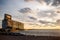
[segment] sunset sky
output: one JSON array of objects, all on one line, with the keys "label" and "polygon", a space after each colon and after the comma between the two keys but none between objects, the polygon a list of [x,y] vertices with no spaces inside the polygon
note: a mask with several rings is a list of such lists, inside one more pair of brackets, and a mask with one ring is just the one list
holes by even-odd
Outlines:
[{"label": "sunset sky", "polygon": [[60,11],[60,7],[59,3],[60,5],[60,0],[0,0],[0,20],[2,20],[4,16],[5,13],[12,15],[13,19],[14,20],[19,21],[26,22],[39,23],[40,19],[42,21],[52,22],[56,22],[56,20],[60,19],[60,13],[55,12],[59,9]]}]

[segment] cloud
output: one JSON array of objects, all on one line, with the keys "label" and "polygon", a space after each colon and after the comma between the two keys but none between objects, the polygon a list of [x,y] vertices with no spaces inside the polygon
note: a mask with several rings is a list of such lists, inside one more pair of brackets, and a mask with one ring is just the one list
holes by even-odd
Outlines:
[{"label": "cloud", "polygon": [[33,1],[34,0],[23,0],[27,2]]},{"label": "cloud", "polygon": [[25,8],[23,8],[19,10],[19,12],[24,13],[31,12],[31,9],[27,7]]},{"label": "cloud", "polygon": [[28,17],[33,20],[37,20],[37,18],[29,16]]},{"label": "cloud", "polygon": [[52,11],[50,10],[46,11],[40,11],[38,14],[39,17],[52,17],[56,16],[56,15],[52,9]]},{"label": "cloud", "polygon": [[[37,18],[35,16],[34,10],[31,9],[31,8],[25,7],[27,8],[23,8],[18,11],[23,15],[24,19],[23,20],[27,22],[33,22],[37,20]],[[26,18],[27,18],[27,19],[26,20]]]},{"label": "cloud", "polygon": [[50,0],[35,0],[40,3],[44,2],[49,3],[52,1]]},{"label": "cloud", "polygon": [[[38,18],[40,20],[40,19],[46,19],[51,21],[51,19],[53,19],[52,17],[56,17],[56,14],[53,12],[53,10],[41,11],[39,8],[44,5],[43,5],[40,6],[40,4],[43,1],[46,2],[48,5],[49,3],[54,2],[53,5],[55,5],[56,4],[56,1],[55,2],[54,1],[50,1],[50,0],[24,0],[24,1],[20,0],[19,1],[17,0],[16,1],[15,0],[11,2],[11,1],[8,2],[8,5],[3,6],[4,8],[2,9],[3,15],[5,12],[11,12],[7,14],[11,14],[13,16],[13,21],[14,19],[19,21],[21,20],[21,21],[30,21],[30,22],[36,22]],[[37,10],[37,7],[40,10],[40,12],[36,12],[35,10]],[[34,2],[30,2],[30,1],[34,1]],[[48,18],[44,18],[44,17],[48,17]],[[35,14],[37,14],[36,16]],[[27,1],[25,2],[25,1]],[[40,2],[38,3],[38,2]],[[12,3],[10,4],[10,3]],[[5,7],[5,6],[7,6]],[[8,6],[10,6],[8,7]],[[32,9],[34,9],[32,10]],[[38,2],[37,1],[38,1]],[[54,4],[55,3],[55,4]],[[44,8],[43,8],[44,9]],[[2,14],[2,13],[1,14]],[[0,15],[1,16],[1,15]],[[58,17],[57,17],[58,18]],[[54,21],[54,20],[53,20]]]},{"label": "cloud", "polygon": [[40,23],[45,24],[51,23],[53,22],[43,21],[44,20],[39,20]]},{"label": "cloud", "polygon": [[60,0],[35,0],[40,3],[45,2],[47,4],[53,3],[51,4],[54,6],[56,6],[60,4]]}]

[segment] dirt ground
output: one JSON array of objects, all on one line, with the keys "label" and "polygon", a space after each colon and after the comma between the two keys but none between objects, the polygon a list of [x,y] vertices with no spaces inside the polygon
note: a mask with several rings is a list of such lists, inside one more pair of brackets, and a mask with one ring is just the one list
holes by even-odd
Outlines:
[{"label": "dirt ground", "polygon": [[4,35],[0,35],[0,40],[60,40],[60,37],[56,37],[46,36],[16,36]]}]

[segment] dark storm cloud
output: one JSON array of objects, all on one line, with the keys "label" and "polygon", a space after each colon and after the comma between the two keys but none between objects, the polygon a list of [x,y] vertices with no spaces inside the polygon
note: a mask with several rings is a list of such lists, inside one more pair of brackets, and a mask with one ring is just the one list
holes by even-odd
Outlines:
[{"label": "dark storm cloud", "polygon": [[19,12],[24,13],[30,12],[32,10],[29,8],[23,8],[19,10]]}]

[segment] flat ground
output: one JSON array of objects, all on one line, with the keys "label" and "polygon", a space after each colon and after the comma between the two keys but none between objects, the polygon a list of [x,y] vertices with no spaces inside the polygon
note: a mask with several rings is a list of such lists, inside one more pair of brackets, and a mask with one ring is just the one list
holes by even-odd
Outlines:
[{"label": "flat ground", "polygon": [[[0,35],[0,40],[60,40],[60,30],[30,30],[26,31],[21,31],[16,33],[21,33],[26,35],[21,35],[15,36],[17,35],[13,36],[15,35]],[[28,36],[27,37],[27,35],[28,35]],[[30,36],[29,37],[29,35],[30,35]],[[32,37],[32,35],[33,35],[33,36]]]},{"label": "flat ground", "polygon": [[50,36],[14,36],[4,35],[0,35],[0,40],[60,40],[60,37],[56,37]]}]

